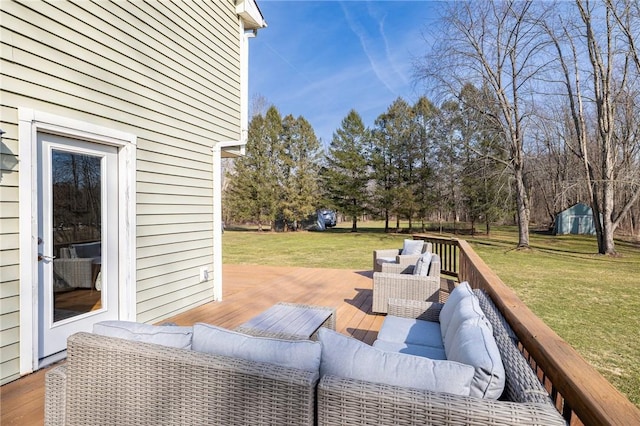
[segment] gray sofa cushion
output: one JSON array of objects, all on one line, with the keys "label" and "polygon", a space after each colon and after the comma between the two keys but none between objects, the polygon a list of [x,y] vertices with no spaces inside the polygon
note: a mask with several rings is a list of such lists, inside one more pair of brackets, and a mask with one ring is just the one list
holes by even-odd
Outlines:
[{"label": "gray sofa cushion", "polygon": [[265,362],[306,371],[318,372],[320,367],[321,345],[317,342],[302,340],[291,341],[271,338],[255,337],[207,324],[195,323],[194,328],[192,350],[201,352],[239,358],[251,361]]},{"label": "gray sofa cushion", "polygon": [[443,342],[441,337],[440,324],[435,322],[399,317],[388,315],[385,319],[376,339],[392,342],[404,343],[427,346],[438,348],[444,348]]},{"label": "gray sofa cushion", "polygon": [[474,295],[467,281],[465,281],[457,285],[451,293],[441,310],[439,317],[441,332],[443,339],[446,337],[447,330],[449,326],[452,317],[456,311],[458,303],[465,298],[473,297]]},{"label": "gray sofa cushion", "polygon": [[322,358],[320,371],[322,376],[329,375],[377,383],[462,395],[469,395],[471,381],[474,374],[474,367],[451,361],[442,361],[398,353],[386,352],[349,337],[325,328],[320,328],[318,338],[322,345]]},{"label": "gray sofa cushion", "polygon": [[144,342],[185,349],[191,349],[193,331],[192,327],[170,326],[159,326],[135,322],[114,320],[112,321],[104,321],[94,324],[93,329],[93,333],[105,336],[121,338],[127,340]]},{"label": "gray sofa cushion", "polygon": [[447,358],[444,348],[439,348],[428,346],[410,344],[399,342],[391,342],[378,339],[374,342],[373,347],[389,352],[394,352],[424,357],[436,360],[446,360]]},{"label": "gray sofa cushion", "polygon": [[470,319],[461,324],[457,329],[454,335],[450,335],[445,342],[446,359],[470,365],[476,369],[471,385],[470,395],[483,398],[499,399],[504,389],[505,383],[505,372],[498,347],[491,330],[482,320]]},{"label": "gray sofa cushion", "polygon": [[474,297],[467,297],[463,299],[458,303],[457,308],[452,314],[447,329],[447,334],[442,336],[443,342],[446,349],[448,341],[452,339],[455,334],[462,323],[468,320],[473,320],[477,324],[484,323],[492,332],[492,327],[480,307],[477,297],[473,296]]}]

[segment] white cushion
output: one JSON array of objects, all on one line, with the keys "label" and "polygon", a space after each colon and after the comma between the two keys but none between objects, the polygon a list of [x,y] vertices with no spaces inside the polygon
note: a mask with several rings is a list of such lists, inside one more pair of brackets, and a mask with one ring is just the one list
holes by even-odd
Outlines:
[{"label": "white cushion", "polygon": [[484,398],[497,399],[502,395],[505,384],[505,371],[497,345],[492,332],[483,321],[473,319],[463,322],[457,329],[454,336],[451,336],[451,341],[446,344],[446,359],[473,366],[476,370],[471,384],[471,391],[469,395]]},{"label": "white cushion", "polygon": [[239,358],[251,361],[264,362],[311,372],[318,372],[320,367],[321,345],[317,342],[302,340],[294,341],[250,336],[207,324],[197,323],[194,327],[192,350],[213,354]]},{"label": "white cushion", "polygon": [[430,266],[433,254],[429,252],[424,252],[418,259],[415,267],[413,273],[414,275],[423,276],[428,276],[429,274]]},{"label": "white cushion", "polygon": [[464,281],[456,286],[451,292],[447,300],[441,310],[439,316],[439,318],[443,339],[446,335],[447,330],[451,317],[456,309],[456,307],[460,300],[467,297],[473,297],[474,295],[467,281]]},{"label": "white cushion", "polygon": [[185,349],[191,349],[193,330],[191,327],[174,326],[159,326],[127,321],[102,321],[93,325],[93,333],[106,336],[120,338],[128,340],[144,342]]},{"label": "white cushion", "polygon": [[468,395],[470,391],[470,386],[474,373],[473,367],[451,361],[432,360],[427,358],[384,351],[370,346],[357,340],[322,327],[319,331],[319,340],[322,344],[322,360],[320,369],[321,375],[329,375],[365,381],[460,395]]},{"label": "white cushion", "polygon": [[417,255],[421,254],[424,243],[422,240],[405,239],[404,241],[402,250],[400,254],[403,255]]}]

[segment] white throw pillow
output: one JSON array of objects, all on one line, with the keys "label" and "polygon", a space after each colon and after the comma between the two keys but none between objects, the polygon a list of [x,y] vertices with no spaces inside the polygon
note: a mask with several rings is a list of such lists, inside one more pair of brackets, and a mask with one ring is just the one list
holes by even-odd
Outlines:
[{"label": "white throw pillow", "polygon": [[431,259],[432,261],[433,254],[429,252],[425,252],[420,258],[423,262],[420,270],[419,273],[420,276],[428,276],[431,264]]},{"label": "white throw pillow", "polygon": [[402,250],[400,254],[403,255],[417,255],[421,254],[424,243],[422,240],[405,239],[404,241]]},{"label": "white throw pillow", "polygon": [[318,372],[320,367],[321,347],[320,343],[304,340],[298,340],[294,341],[270,338],[255,337],[207,324],[198,323],[194,325],[192,349],[196,351],[225,356],[239,358],[251,361],[264,362],[311,372]]},{"label": "white throw pillow", "polygon": [[460,395],[469,395],[471,382],[474,374],[473,367],[452,361],[434,360],[427,358],[399,353],[387,352],[370,346],[357,340],[322,327],[319,331],[319,340],[322,344],[322,359],[320,369],[321,375],[329,375],[371,382]]},{"label": "white throw pillow", "polygon": [[105,336],[121,338],[123,339],[185,349],[191,349],[193,330],[191,327],[176,326],[160,326],[128,321],[104,321],[94,324],[93,329],[93,333]]},{"label": "white throw pillow", "polygon": [[417,276],[421,275],[423,269],[425,265],[424,266],[424,261],[422,256],[420,257],[419,257],[414,267],[413,271],[413,275]]}]

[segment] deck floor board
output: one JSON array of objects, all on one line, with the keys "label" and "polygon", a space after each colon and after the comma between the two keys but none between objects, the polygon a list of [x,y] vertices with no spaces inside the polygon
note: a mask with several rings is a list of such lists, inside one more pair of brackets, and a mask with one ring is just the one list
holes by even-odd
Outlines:
[{"label": "deck floor board", "polygon": [[[166,319],[160,322],[173,322],[179,325],[191,325],[199,321],[233,329],[278,302],[287,302],[336,307],[337,331],[357,338],[368,343],[373,343],[384,317],[371,313],[372,271],[243,265],[223,265],[223,301],[209,303]],[[44,376],[47,368],[0,387],[0,425],[7,426],[42,425],[44,420]]]}]

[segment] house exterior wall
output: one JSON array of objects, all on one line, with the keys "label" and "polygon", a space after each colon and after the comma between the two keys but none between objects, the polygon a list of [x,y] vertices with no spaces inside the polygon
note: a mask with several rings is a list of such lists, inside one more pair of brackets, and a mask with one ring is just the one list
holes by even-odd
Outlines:
[{"label": "house exterior wall", "polygon": [[218,140],[240,140],[241,94],[240,44],[242,27],[233,0],[158,2],[125,1],[74,2],[2,1],[1,15],[0,106],[0,126],[4,132],[1,149],[2,161],[0,180],[0,327],[1,383],[18,377],[20,336],[19,193],[20,156],[18,138],[18,108],[28,108],[133,134],[137,137],[136,159],[136,318],[142,322],[155,322],[213,299],[213,281],[199,282],[199,267],[213,265],[212,228],[213,176],[212,145]]}]

